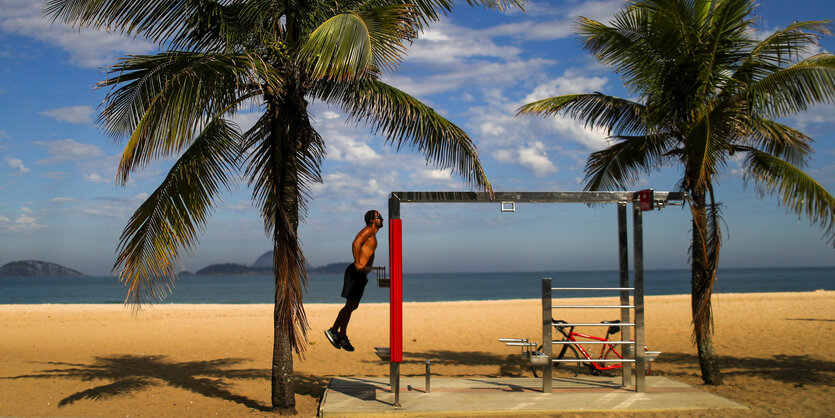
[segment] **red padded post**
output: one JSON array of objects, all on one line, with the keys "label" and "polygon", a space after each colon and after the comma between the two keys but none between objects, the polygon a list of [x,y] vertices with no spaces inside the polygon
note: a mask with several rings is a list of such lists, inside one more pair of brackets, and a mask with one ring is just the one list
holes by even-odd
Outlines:
[{"label": "red padded post", "polygon": [[390,361],[393,363],[402,363],[402,223],[401,219],[390,219],[389,222],[390,290]]}]

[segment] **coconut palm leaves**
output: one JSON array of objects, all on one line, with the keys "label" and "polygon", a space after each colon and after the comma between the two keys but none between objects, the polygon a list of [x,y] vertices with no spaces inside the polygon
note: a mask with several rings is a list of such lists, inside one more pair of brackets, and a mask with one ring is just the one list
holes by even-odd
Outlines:
[{"label": "coconut palm leaves", "polygon": [[171,291],[176,274],[182,270],[180,250],[184,249],[188,254],[196,245],[199,234],[203,232],[215,198],[224,189],[228,189],[230,182],[230,171],[236,169],[238,154],[238,134],[235,127],[223,119],[217,119],[209,124],[175,163],[161,184],[134,213],[121,236],[116,265],[121,267],[120,278],[128,289],[126,301],[137,305],[149,299],[162,299]]},{"label": "coconut palm leaves", "polygon": [[544,99],[521,107],[517,113],[547,115],[566,114],[592,127],[608,129],[613,145],[590,154],[586,167],[586,190],[619,189],[632,185],[641,175],[672,164],[682,167],[681,187],[690,194],[693,219],[693,242],[691,246],[694,333],[706,383],[722,382],[712,354],[710,301],[721,245],[719,205],[714,199],[714,182],[739,152],[746,180],[754,182],[760,193],[776,193],[784,205],[823,227],[826,239],[835,244],[835,198],[801,170],[812,154],[811,138],[776,119],[807,109],[811,104],[835,102],[835,56],[828,54],[809,55],[820,36],[830,35],[827,21],[797,22],[759,41],[751,37],[753,3],[749,0],[645,0],[632,3],[616,14],[609,25],[581,17],[578,31],[585,47],[599,61],[614,68],[637,100],[627,100],[598,93],[566,95]]}]

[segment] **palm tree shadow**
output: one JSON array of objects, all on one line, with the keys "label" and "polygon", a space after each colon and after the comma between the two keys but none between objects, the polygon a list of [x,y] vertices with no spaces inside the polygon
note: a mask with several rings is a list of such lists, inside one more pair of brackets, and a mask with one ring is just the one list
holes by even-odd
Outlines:
[{"label": "palm tree shadow", "polygon": [[107,380],[112,382],[75,393],[59,401],[59,408],[84,399],[97,401],[125,395],[163,384],[169,386],[188,390],[205,396],[229,400],[260,411],[269,412],[271,408],[247,397],[234,394],[227,389],[231,386],[224,379],[270,379],[270,371],[263,369],[227,369],[245,360],[229,358],[205,361],[183,362],[168,361],[165,356],[145,356],[123,355],[122,356],[96,357],[92,364],[83,364],[59,362],[44,363],[62,368],[44,369],[38,374],[4,377],[0,379],[43,378],[53,379],[59,377],[79,379],[83,381]]},{"label": "palm tree shadow", "polygon": [[[815,385],[830,386],[835,385],[835,362],[804,355],[774,355],[769,358],[751,357],[719,356],[723,375],[730,376],[739,375],[756,376],[798,386],[807,385]],[[688,375],[696,375],[686,371],[671,372],[663,370],[663,363],[673,363],[690,365],[697,370],[699,364],[697,355],[682,353],[664,353],[659,359],[659,373],[667,376]]]}]

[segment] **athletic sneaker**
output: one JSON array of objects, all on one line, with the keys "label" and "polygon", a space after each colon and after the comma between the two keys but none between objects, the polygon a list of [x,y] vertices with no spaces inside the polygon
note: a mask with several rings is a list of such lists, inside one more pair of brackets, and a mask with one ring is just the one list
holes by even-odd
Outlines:
[{"label": "athletic sneaker", "polygon": [[341,347],[339,338],[337,334],[331,329],[328,329],[324,331],[326,336],[328,340],[336,349],[340,349]]},{"label": "athletic sneaker", "polygon": [[352,352],[355,350],[348,339],[347,336],[341,336],[339,340],[338,341],[342,349],[346,350],[347,351]]}]

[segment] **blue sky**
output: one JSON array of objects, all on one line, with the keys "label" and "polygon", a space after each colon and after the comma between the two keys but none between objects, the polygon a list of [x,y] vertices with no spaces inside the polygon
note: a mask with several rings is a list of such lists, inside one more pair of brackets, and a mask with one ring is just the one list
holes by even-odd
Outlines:
[{"label": "blue sky", "polygon": [[[95,276],[110,273],[119,236],[129,216],[160,181],[172,161],[160,161],[134,176],[126,187],[116,187],[114,176],[122,145],[105,138],[95,126],[96,111],[106,92],[93,87],[105,76],[100,68],[121,55],[154,52],[154,46],[140,39],[127,39],[112,34],[72,30],[45,22],[40,16],[41,2],[27,0],[0,0],[0,239],[0,265],[20,258],[53,261]],[[607,145],[605,136],[566,118],[514,118],[515,109],[526,102],[559,94],[596,91],[627,96],[619,78],[582,51],[571,30],[578,15],[606,21],[623,4],[622,0],[530,2],[527,13],[501,14],[463,6],[425,32],[412,46],[405,63],[386,80],[421,99],[467,131],[478,146],[487,173],[496,191],[549,191],[582,190],[583,167],[588,154]],[[404,269],[410,272],[616,269],[616,220],[614,207],[589,208],[583,205],[519,205],[516,213],[500,213],[498,205],[488,204],[404,205]],[[314,102],[312,109],[316,127],[328,143],[323,184],[315,185],[308,215],[300,230],[306,256],[313,266],[350,259],[350,244],[368,208],[386,209],[391,190],[466,190],[459,178],[425,164],[423,157],[410,151],[396,152],[362,125],[346,124],[344,111]],[[724,216],[728,226],[721,265],[725,267],[835,266],[835,252],[822,238],[819,228],[779,207],[776,197],[759,198],[752,184],[745,187],[736,161],[720,180],[717,198],[726,204]],[[215,262],[251,263],[270,246],[244,180],[222,197],[195,252],[184,265],[193,271]],[[689,212],[675,206],[645,214],[645,260],[648,268],[687,268]],[[830,191],[835,189],[835,105],[817,107],[786,121],[815,138],[815,159],[806,170]],[[757,9],[757,34],[772,31],[793,21],[835,17],[834,2],[763,0]],[[674,169],[643,178],[633,189],[671,190],[679,176]],[[238,115],[237,121],[246,128],[258,117],[254,113]],[[384,230],[378,260],[385,261],[388,243]],[[832,52],[835,42],[831,37],[823,40],[821,50]]]}]

